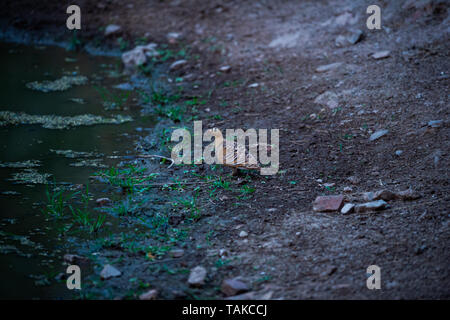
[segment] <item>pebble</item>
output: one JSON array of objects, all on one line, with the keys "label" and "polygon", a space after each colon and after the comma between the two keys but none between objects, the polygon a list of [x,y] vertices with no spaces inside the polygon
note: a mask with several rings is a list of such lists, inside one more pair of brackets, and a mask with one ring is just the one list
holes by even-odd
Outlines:
[{"label": "pebble", "polygon": [[373,201],[361,204],[356,205],[354,209],[355,209],[355,211],[359,213],[368,211],[377,210],[382,210],[386,208],[387,204],[384,200],[376,200],[378,201]]},{"label": "pebble", "polygon": [[385,190],[382,190],[375,192],[373,199],[374,200],[383,200],[387,201],[392,200],[396,198],[396,194],[388,190],[384,189]]},{"label": "pebble", "polygon": [[109,36],[113,34],[117,33],[121,31],[121,27],[119,25],[111,24],[105,28],[104,36]]},{"label": "pebble", "polygon": [[155,300],[157,298],[158,292],[156,289],[152,289],[140,295],[139,298],[141,300]]},{"label": "pebble", "polygon": [[259,84],[258,83],[255,83],[251,84],[247,87],[251,88],[255,88],[259,86]]},{"label": "pebble", "polygon": [[221,287],[221,291],[227,296],[232,296],[245,292],[249,291],[249,287],[243,282],[238,279],[234,278],[235,279],[227,279],[223,281]]},{"label": "pebble", "polygon": [[190,270],[191,271],[188,280],[188,284],[195,287],[202,286],[205,282],[205,280],[207,272],[205,268],[201,266],[198,266]]},{"label": "pebble", "polygon": [[239,237],[244,238],[248,236],[248,233],[246,231],[242,230],[239,234]]},{"label": "pebble", "polygon": [[346,214],[347,214],[351,213],[354,209],[355,205],[351,203],[348,203],[344,205],[341,210],[341,213],[345,215]]},{"label": "pebble", "polygon": [[315,200],[313,204],[313,210],[317,212],[329,212],[338,211],[342,208],[344,199],[344,195],[332,195],[330,196],[318,196]]},{"label": "pebble", "polygon": [[319,73],[325,72],[337,69],[338,68],[344,63],[340,62],[337,62],[335,63],[328,64],[326,65],[322,65],[318,67],[317,67],[315,71]]},{"label": "pebble", "polygon": [[344,186],[343,192],[347,193],[351,193],[353,190],[351,187],[347,186],[345,188]]},{"label": "pebble", "polygon": [[179,69],[185,65],[187,64],[187,60],[183,60],[185,59],[181,60],[178,60],[172,63],[169,68],[170,71],[174,71]]},{"label": "pebble", "polygon": [[388,58],[390,55],[390,51],[386,50],[384,51],[380,51],[373,54],[372,53],[372,58],[376,60],[385,59],[383,58]]},{"label": "pebble", "polygon": [[110,264],[106,264],[100,274],[100,276],[102,280],[106,280],[115,277],[119,277],[121,274],[121,272]]},{"label": "pebble", "polygon": [[417,199],[421,197],[422,196],[410,188],[409,189],[402,191],[396,192],[395,195],[396,198],[402,200],[413,200]]},{"label": "pebble", "polygon": [[229,66],[223,66],[218,69],[222,72],[226,72],[226,73],[230,71],[231,69],[231,67]]},{"label": "pebble", "polygon": [[319,105],[324,105],[330,108],[330,109],[334,109],[338,107],[339,105],[339,101],[338,97],[335,93],[330,91],[326,91],[315,98],[314,103],[321,104]]},{"label": "pebble", "polygon": [[74,254],[65,254],[63,258],[65,262],[72,264],[79,264],[89,262],[89,259],[85,257]]},{"label": "pebble", "polygon": [[174,249],[170,251],[169,254],[171,257],[176,258],[182,257],[184,254],[184,250],[182,249]]},{"label": "pebble", "polygon": [[428,126],[435,128],[441,127],[443,123],[443,120],[433,120],[428,122]]},{"label": "pebble", "polygon": [[395,153],[398,157],[399,156],[404,152],[401,150],[396,150]]},{"label": "pebble", "polygon": [[371,135],[369,139],[370,141],[374,141],[385,135],[390,131],[388,130],[384,129],[386,130],[381,130],[377,131]]}]

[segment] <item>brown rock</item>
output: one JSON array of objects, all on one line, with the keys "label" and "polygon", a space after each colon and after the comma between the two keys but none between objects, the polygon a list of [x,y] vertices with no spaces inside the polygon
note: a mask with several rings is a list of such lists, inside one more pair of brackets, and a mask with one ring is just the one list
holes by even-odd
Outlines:
[{"label": "brown rock", "polygon": [[221,291],[227,296],[233,296],[244,292],[249,291],[249,287],[243,282],[235,278],[233,279],[227,279],[222,282]]},{"label": "brown rock", "polygon": [[74,254],[65,254],[63,258],[65,262],[72,264],[81,264],[89,262],[89,259],[85,257]]},{"label": "brown rock", "polygon": [[375,192],[373,199],[374,200],[383,200],[387,201],[395,199],[396,195],[392,192],[388,190],[384,189],[385,190],[382,190]]},{"label": "brown rock", "polygon": [[318,196],[315,200],[313,204],[313,209],[314,211],[323,212],[329,212],[338,211],[342,208],[344,199],[344,195],[334,195],[330,196]]},{"label": "brown rock", "polygon": [[409,189],[395,193],[395,197],[398,199],[403,200],[414,200],[420,198],[420,194],[417,193],[410,188],[411,189]]}]

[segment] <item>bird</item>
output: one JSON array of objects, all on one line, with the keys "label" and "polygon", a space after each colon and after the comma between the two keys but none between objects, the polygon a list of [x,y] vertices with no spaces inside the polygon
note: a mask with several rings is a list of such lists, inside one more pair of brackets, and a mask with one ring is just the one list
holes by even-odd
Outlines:
[{"label": "bird", "polygon": [[[223,137],[221,133],[216,135],[215,133],[221,131],[215,127],[212,131],[215,137],[215,144],[216,148],[222,148],[223,159],[222,164],[229,167],[233,168],[232,176],[236,176],[239,175],[239,169],[252,170],[259,170],[262,168],[258,163],[257,156],[251,152],[251,149],[255,147],[257,148],[261,145],[266,145],[269,152],[271,150],[270,145],[262,144],[257,144],[259,143],[249,145],[248,152],[246,146],[241,144],[234,140],[233,141],[233,146],[231,149],[227,148],[227,144]],[[238,157],[242,154],[246,155],[243,160]],[[217,156],[220,156],[220,152],[216,153]]]}]

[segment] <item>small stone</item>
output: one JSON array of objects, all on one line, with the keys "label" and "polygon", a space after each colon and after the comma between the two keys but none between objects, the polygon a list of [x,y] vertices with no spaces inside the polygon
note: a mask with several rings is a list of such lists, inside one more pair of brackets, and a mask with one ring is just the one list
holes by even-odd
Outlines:
[{"label": "small stone", "polygon": [[351,187],[347,186],[345,188],[344,186],[343,192],[347,193],[351,193],[353,190]]},{"label": "small stone", "polygon": [[105,28],[104,36],[109,36],[113,34],[117,33],[121,31],[121,27],[119,25],[111,24]]},{"label": "small stone", "polygon": [[335,183],[324,183],[323,186],[329,188],[336,186],[335,185]]},{"label": "small stone", "polygon": [[259,86],[259,84],[258,83],[255,83],[251,84],[247,87],[250,88],[255,88]]},{"label": "small stone", "polygon": [[354,176],[351,176],[346,179],[351,183],[355,185],[360,183],[360,179],[358,177]]},{"label": "small stone", "polygon": [[223,281],[221,287],[221,291],[227,296],[234,296],[234,295],[249,291],[249,287],[243,282],[235,278],[233,279],[227,279]]},{"label": "small stone", "polygon": [[231,69],[231,67],[229,66],[223,66],[218,69],[222,72],[228,73]]},{"label": "small stone", "polygon": [[313,209],[314,211],[323,212],[329,212],[338,211],[342,208],[344,199],[344,195],[334,195],[330,196],[318,196],[315,200],[313,204]]},{"label": "small stone", "polygon": [[198,266],[190,270],[191,271],[188,280],[188,284],[191,286],[195,287],[202,286],[205,282],[205,280],[207,272],[205,268],[201,266]]},{"label": "small stone", "polygon": [[72,264],[80,264],[89,262],[89,259],[85,257],[74,254],[65,254],[63,258],[65,262]]},{"label": "small stone", "polygon": [[358,29],[358,30],[353,31],[349,37],[347,39],[350,44],[355,44],[362,40],[363,36],[363,31],[362,31]]},{"label": "small stone", "polygon": [[443,120],[433,120],[428,122],[428,126],[435,128],[441,127],[443,123]]},{"label": "small stone", "polygon": [[174,71],[179,69],[187,64],[187,60],[179,60],[174,62],[170,65],[169,69],[170,71]]},{"label": "small stone", "polygon": [[390,131],[388,130],[380,130],[378,131],[377,131],[371,135],[369,139],[370,141],[374,141],[385,135]]},{"label": "small stone", "polygon": [[244,238],[248,236],[248,233],[246,231],[242,230],[239,234],[239,237]]},{"label": "small stone", "polygon": [[166,35],[166,37],[167,39],[170,44],[176,44],[182,37],[181,33],[173,32],[171,32]]},{"label": "small stone", "polygon": [[387,201],[395,199],[396,195],[392,192],[388,190],[384,189],[385,190],[382,190],[375,192],[373,199],[374,200],[383,200]]},{"label": "small stone", "polygon": [[383,58],[388,58],[390,55],[390,51],[386,50],[384,51],[380,51],[373,54],[372,53],[372,58],[376,60],[385,59]]},{"label": "small stone", "polygon": [[98,198],[100,199],[96,199],[96,205],[100,207],[105,206],[111,204],[111,200],[108,198]]},{"label": "small stone", "polygon": [[139,298],[141,300],[155,300],[157,298],[158,292],[156,289],[152,289],[140,295]]},{"label": "small stone", "polygon": [[174,249],[170,251],[169,254],[171,257],[176,258],[182,257],[184,254],[184,250],[182,249]]},{"label": "small stone", "polygon": [[100,274],[100,276],[102,280],[106,280],[115,277],[119,277],[121,274],[121,272],[110,264],[106,264]]},{"label": "small stone", "polygon": [[378,201],[373,201],[361,204],[356,205],[354,209],[355,209],[356,212],[360,213],[368,211],[378,210],[382,210],[386,208],[387,204],[384,200],[376,200]]},{"label": "small stone", "polygon": [[326,65],[322,65],[316,68],[316,72],[320,73],[325,72],[326,72],[337,69],[338,68],[344,63],[340,62],[337,62],[335,63],[328,64]]},{"label": "small stone", "polygon": [[348,203],[344,205],[341,210],[341,213],[345,215],[351,213],[354,209],[355,205],[351,203]]},{"label": "small stone", "polygon": [[395,153],[398,157],[399,156],[404,152],[401,150],[396,150]]},{"label": "small stone", "polygon": [[339,101],[338,97],[335,93],[330,91],[327,91],[321,94],[322,95],[317,96],[313,103],[315,103],[329,107],[330,109],[334,109],[338,107],[339,105]]},{"label": "small stone", "polygon": [[409,189],[402,191],[396,192],[395,195],[396,198],[402,200],[414,200],[420,198],[421,196],[410,188],[411,189]]}]

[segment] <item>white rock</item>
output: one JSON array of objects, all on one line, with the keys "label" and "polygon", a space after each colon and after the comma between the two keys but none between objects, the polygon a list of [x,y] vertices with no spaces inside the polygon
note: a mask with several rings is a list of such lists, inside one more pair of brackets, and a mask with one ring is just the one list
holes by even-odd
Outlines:
[{"label": "white rock", "polygon": [[222,72],[229,72],[231,69],[231,67],[229,66],[223,66],[218,69]]},{"label": "white rock", "polygon": [[354,209],[355,209],[355,211],[359,213],[368,211],[377,210],[381,210],[386,208],[387,204],[384,200],[376,200],[378,201],[374,201],[356,205]]},{"label": "white rock", "polygon": [[390,55],[390,51],[386,50],[384,51],[380,51],[373,54],[372,53],[372,58],[376,60],[385,59],[383,58],[388,58]]},{"label": "white rock", "polygon": [[151,43],[145,46],[138,46],[133,49],[122,54],[122,61],[127,68],[131,67],[135,67],[146,63],[148,57],[158,56],[159,54],[156,49],[157,44]]},{"label": "white rock", "polygon": [[372,141],[376,140],[385,135],[390,131],[388,130],[380,130],[378,131],[377,131],[370,136],[369,140]]},{"label": "white rock", "polygon": [[326,91],[317,97],[316,98],[314,101],[315,103],[329,107],[330,109],[334,109],[338,107],[339,105],[339,101],[338,97],[335,93],[330,91]]},{"label": "white rock", "polygon": [[119,25],[111,24],[105,28],[104,36],[109,36],[118,32],[121,31],[121,27]]},{"label": "white rock", "polygon": [[354,204],[350,203],[346,203],[342,209],[341,208],[341,213],[344,214],[344,215],[352,212],[355,206]]},{"label": "white rock", "polygon": [[244,238],[248,236],[248,233],[246,231],[242,230],[239,234],[239,237]]},{"label": "white rock", "polygon": [[316,72],[320,73],[322,72],[326,72],[332,70],[334,70],[340,67],[343,63],[341,62],[338,62],[329,64],[325,65],[322,65],[316,68]]},{"label": "white rock", "polygon": [[111,278],[120,276],[121,274],[121,272],[110,264],[106,264],[100,274],[101,279],[106,280]]},{"label": "white rock", "polygon": [[191,286],[200,286],[204,284],[207,272],[205,268],[201,266],[197,266],[191,270],[188,280],[188,284]]},{"label": "white rock", "polygon": [[259,84],[258,83],[255,83],[251,84],[247,87],[251,88],[255,88],[259,86]]},{"label": "white rock", "polygon": [[179,60],[174,62],[170,65],[169,69],[170,71],[174,71],[179,69],[185,65],[187,64],[187,60]]}]

